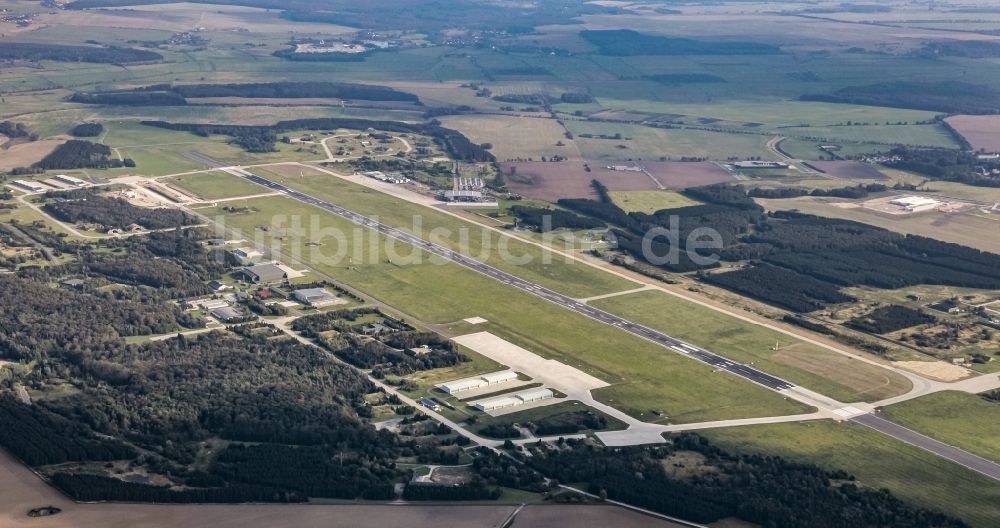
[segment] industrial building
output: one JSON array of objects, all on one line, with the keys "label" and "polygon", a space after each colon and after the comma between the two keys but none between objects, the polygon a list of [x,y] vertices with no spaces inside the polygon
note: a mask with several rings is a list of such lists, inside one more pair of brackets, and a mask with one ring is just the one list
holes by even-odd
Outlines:
[{"label": "industrial building", "polygon": [[453,394],[501,384],[519,379],[517,373],[509,370],[485,374],[480,376],[461,379],[448,382],[438,385],[438,388],[449,394]]},{"label": "industrial building", "polygon": [[305,305],[318,308],[340,303],[341,301],[334,295],[323,288],[309,288],[294,291],[292,295],[294,299]]},{"label": "industrial building", "polygon": [[88,183],[80,179],[71,176],[65,175],[57,175],[52,178],[56,181],[63,184],[75,187],[84,187],[88,185]]},{"label": "industrial building", "polygon": [[892,199],[889,204],[904,208],[907,212],[920,212],[934,209],[945,204],[942,202],[931,198],[916,196],[906,196],[898,198]]},{"label": "industrial building", "polygon": [[551,389],[543,388],[537,388],[475,402],[474,407],[482,412],[490,411],[527,404],[544,400],[554,397],[554,394]]},{"label": "industrial building", "polygon": [[440,194],[439,198],[445,201],[454,202],[478,202],[483,200],[483,193],[479,191],[465,190],[448,190]]},{"label": "industrial building", "polygon": [[229,305],[210,310],[211,315],[221,322],[225,323],[228,322],[242,319],[246,316],[242,312],[235,308]]},{"label": "industrial building", "polygon": [[235,256],[243,262],[256,260],[262,257],[263,253],[252,248],[238,248],[233,251],[234,256]]},{"label": "industrial building", "polygon": [[38,183],[25,180],[15,180],[11,183],[23,189],[27,190],[31,192],[43,192],[49,189],[49,188],[45,186]]},{"label": "industrial building", "polygon": [[788,164],[782,162],[772,161],[741,161],[732,163],[733,166],[740,169],[752,169],[775,168],[788,168]]},{"label": "industrial building", "polygon": [[234,274],[248,282],[259,284],[267,284],[280,282],[286,279],[287,275],[282,269],[275,265],[271,264],[257,264],[259,265],[249,266],[240,269]]}]

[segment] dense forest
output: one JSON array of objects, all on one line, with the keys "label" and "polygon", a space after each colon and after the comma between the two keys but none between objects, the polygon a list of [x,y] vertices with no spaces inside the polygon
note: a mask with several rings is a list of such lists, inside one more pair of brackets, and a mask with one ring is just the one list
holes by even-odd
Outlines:
[{"label": "dense forest", "polygon": [[167,123],[162,121],[142,121],[145,125],[174,130],[186,131],[201,136],[216,134],[231,136],[235,143],[253,152],[273,151],[277,138],[276,134],[298,130],[334,130],[340,128],[359,130],[373,129],[388,132],[420,134],[432,137],[444,147],[452,157],[466,161],[489,162],[495,161],[495,157],[482,145],[474,144],[465,136],[457,131],[443,127],[435,121],[428,123],[409,123],[393,121],[376,121],[352,118],[314,118],[282,121],[270,126]]},{"label": "dense forest", "polygon": [[887,166],[917,173],[936,180],[953,181],[973,185],[992,187],[1000,187],[1000,176],[993,174],[991,170],[1000,168],[1000,162],[980,160],[972,153],[949,149],[918,149],[898,147],[891,150],[888,154],[899,160],[886,162]]},{"label": "dense forest", "polygon": [[[594,182],[601,200],[565,199],[558,201],[561,206],[611,224],[618,248],[636,258],[675,272],[703,271],[718,266],[717,262],[695,262],[687,250],[688,236],[699,228],[713,228],[723,243],[717,254],[723,261],[744,263],[739,269],[722,273],[705,273],[700,276],[705,281],[778,306],[801,312],[813,311],[831,303],[851,302],[853,298],[840,292],[842,287],[867,286],[889,289],[925,284],[991,289],[1000,288],[1000,255],[913,235],[903,235],[862,223],[782,211],[767,214],[748,194],[768,194],[765,190],[749,193],[739,185],[717,185],[687,189],[684,194],[701,201],[702,205],[660,210],[652,214],[637,212],[627,213],[611,201],[604,186]],[[882,184],[818,192],[817,195],[852,196],[885,190]],[[672,228],[678,233],[675,240],[660,235],[643,245],[644,237],[655,229],[668,230]],[[651,248],[654,257],[673,256],[667,263],[651,262],[648,253]]]},{"label": "dense forest", "polygon": [[992,114],[1000,112],[1000,92],[989,86],[956,81],[937,81],[933,82],[915,81],[893,81],[863,86],[849,86],[828,94],[805,94],[799,98],[804,101],[815,101],[901,108],[968,114]]},{"label": "dense forest", "polygon": [[104,129],[103,125],[100,123],[84,123],[74,126],[70,131],[70,135],[77,137],[95,137],[99,136],[103,133]]},{"label": "dense forest", "polygon": [[[790,528],[821,526],[831,528],[914,528],[921,527],[956,528],[965,526],[961,521],[904,504],[886,491],[863,488],[855,483],[850,475],[776,457],[730,454],[695,435],[685,434],[673,438],[669,446],[604,448],[587,441],[569,440],[556,447],[534,448],[532,457],[518,456],[520,462],[484,451],[474,462],[474,469],[489,483],[534,490],[542,488],[542,475],[564,482],[584,482],[590,492],[662,513],[705,524],[733,517],[760,526]],[[695,474],[686,478],[671,475],[680,467]],[[674,455],[687,454],[682,465]]]},{"label": "dense forest", "polygon": [[879,307],[865,315],[856,317],[847,322],[847,326],[870,333],[884,334],[919,325],[931,323],[935,321],[934,317],[921,311],[898,305],[888,305]]},{"label": "dense forest", "polygon": [[29,140],[33,141],[38,139],[37,134],[33,133],[27,126],[22,123],[18,123],[9,121],[0,121],[0,135],[5,136],[8,138],[29,138]]},{"label": "dense forest", "polygon": [[[387,374],[404,375],[423,370],[453,366],[468,359],[458,352],[453,342],[434,333],[416,331],[404,322],[386,316],[373,307],[333,311],[299,318],[293,322],[292,328],[334,353],[340,359],[358,368],[372,370],[373,375],[380,378]],[[375,335],[376,339],[371,339],[364,326],[356,321],[361,318],[376,322],[384,328]],[[410,351],[422,347],[426,352],[418,354]]]},{"label": "dense forest", "polygon": [[580,36],[589,43],[597,47],[601,54],[615,56],[660,55],[767,55],[781,53],[780,48],[769,44],[753,42],[727,41],[704,41],[685,38],[677,38],[644,34],[631,30],[623,29],[619,30],[586,30],[580,32]]},{"label": "dense forest", "polygon": [[133,105],[186,105],[188,98],[228,97],[235,98],[327,98],[356,99],[374,101],[394,101],[419,103],[417,96],[384,86],[334,82],[274,82],[272,83],[226,84],[165,84],[148,86],[129,90],[100,92],[79,92],[72,95],[69,101],[88,104]]},{"label": "dense forest", "polygon": [[82,140],[70,140],[58,146],[41,160],[32,166],[44,170],[92,168],[114,168],[127,166],[134,167],[135,163],[130,159],[120,160],[111,158],[111,149],[105,145]]},{"label": "dense forest", "polygon": [[111,228],[123,229],[133,225],[138,225],[148,229],[163,229],[196,224],[200,221],[197,218],[177,209],[167,208],[143,208],[132,205],[122,198],[102,196],[98,188],[90,188],[65,191],[48,192],[44,195],[50,201],[43,206],[46,212],[63,221],[72,223],[81,222],[95,223]]},{"label": "dense forest", "polygon": [[121,64],[129,63],[159,61],[163,58],[160,54],[152,51],[129,48],[82,46],[6,42],[0,48],[0,60],[54,61]]},{"label": "dense forest", "polygon": [[548,231],[558,229],[569,229],[573,230],[601,228],[605,227],[604,222],[587,217],[578,215],[561,209],[553,209],[514,205],[509,211],[518,218],[518,224],[525,227],[529,227],[537,231]]}]

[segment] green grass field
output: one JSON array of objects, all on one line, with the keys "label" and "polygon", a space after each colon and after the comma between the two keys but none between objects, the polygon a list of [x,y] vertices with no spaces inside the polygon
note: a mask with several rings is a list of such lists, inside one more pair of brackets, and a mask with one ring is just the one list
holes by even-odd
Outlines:
[{"label": "green grass field", "polygon": [[[676,422],[802,413],[809,409],[772,392],[732,376],[714,375],[710,368],[616,329],[590,320],[454,264],[429,262],[425,257],[421,263],[403,264],[401,258],[387,255],[385,240],[336,216],[282,197],[249,200],[245,203],[257,211],[251,214],[228,214],[220,208],[199,211],[209,216],[224,216],[227,227],[241,230],[236,236],[252,239],[258,228],[267,227],[260,239],[340,282],[346,283],[412,316],[422,324],[435,325],[452,335],[487,330],[541,355],[563,361],[615,385],[597,392],[597,397],[636,416],[654,418],[647,413],[653,409],[663,410]],[[487,319],[490,323],[476,326],[453,322],[476,315]],[[289,228],[288,215],[299,215],[309,221],[298,228]],[[410,249],[397,246],[396,251],[410,253]],[[281,219],[285,224],[274,224],[273,219]]]},{"label": "green grass field", "polygon": [[178,187],[194,194],[206,200],[220,199],[261,194],[267,191],[261,187],[238,177],[220,171],[186,175],[168,178],[161,181]]},{"label": "green grass field", "polygon": [[[566,120],[566,126],[574,135],[576,143],[584,159],[605,160],[617,160],[634,159],[657,160],[664,158],[676,160],[685,157],[693,157],[723,160],[733,157],[744,158],[755,156],[770,157],[765,145],[770,137],[763,135],[734,134],[688,129],[665,129],[626,124]],[[580,134],[622,135],[622,140],[583,138]]]},{"label": "green grass field", "polygon": [[886,416],[896,422],[939,440],[1000,463],[1000,403],[990,402],[977,395],[951,391],[932,394],[884,408]]},{"label": "green grass field", "polygon": [[989,528],[1000,526],[1000,488],[994,480],[864,427],[821,421],[705,430],[698,432],[723,448],[746,453],[763,453],[815,464],[828,469],[843,469],[856,476],[860,484],[875,488],[885,488],[901,499],[915,506],[933,509],[961,518],[976,528]]},{"label": "green grass field", "polygon": [[645,291],[593,301],[589,304],[656,329],[740,362],[751,364],[760,369],[844,402],[875,401],[904,393],[910,388],[910,383],[903,377],[886,369],[873,366],[763,327],[749,323],[662,292]]},{"label": "green grass field", "polygon": [[663,209],[692,206],[702,203],[672,191],[611,191],[610,195],[615,204],[628,212],[642,212],[650,214]]},{"label": "green grass field", "polygon": [[[502,269],[574,297],[586,297],[635,288],[635,283],[608,273],[562,257],[541,248],[487,229],[481,225],[466,221],[425,206],[412,203],[340,178],[306,168],[303,177],[299,177],[300,167],[292,167],[285,170],[261,168],[254,170],[263,176],[272,178],[294,188],[363,214],[378,217],[379,221],[404,230],[474,257]],[[505,253],[513,258],[504,258]]]}]

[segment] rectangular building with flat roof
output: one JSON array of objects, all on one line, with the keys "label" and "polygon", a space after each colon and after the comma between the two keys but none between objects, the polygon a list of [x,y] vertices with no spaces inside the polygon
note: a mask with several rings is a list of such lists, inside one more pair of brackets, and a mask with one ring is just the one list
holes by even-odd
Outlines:
[{"label": "rectangular building with flat roof", "polygon": [[484,374],[479,376],[461,379],[439,384],[438,388],[450,394],[491,386],[498,385],[512,381],[517,380],[518,376],[516,372],[508,370]]},{"label": "rectangular building with flat roof", "polygon": [[42,192],[48,190],[48,187],[35,182],[24,180],[15,180],[11,183],[23,189],[27,190],[31,192]]},{"label": "rectangular building with flat roof", "polygon": [[83,180],[70,176],[60,174],[53,177],[53,179],[60,183],[76,187],[84,187],[89,184]]}]

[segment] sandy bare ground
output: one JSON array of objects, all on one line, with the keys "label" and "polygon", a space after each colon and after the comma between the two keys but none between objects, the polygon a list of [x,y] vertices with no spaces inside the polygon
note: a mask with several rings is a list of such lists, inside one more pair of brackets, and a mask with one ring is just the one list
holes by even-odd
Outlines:
[{"label": "sandy bare ground", "polygon": [[807,214],[858,221],[900,233],[918,235],[972,247],[985,251],[1000,252],[1000,237],[995,236],[1000,225],[1000,215],[988,215],[975,214],[975,209],[950,213],[931,211],[916,214],[894,215],[883,213],[864,207],[845,207],[838,203],[819,198],[809,197],[791,199],[756,199],[767,211],[784,210],[797,210]]},{"label": "sandy bare ground", "polygon": [[970,372],[965,368],[940,361],[900,361],[898,362],[892,362],[893,366],[899,367],[933,379],[948,382],[960,380],[969,376]]},{"label": "sandy bare ground", "polygon": [[55,149],[59,145],[66,141],[62,139],[47,139],[32,142],[22,143],[14,145],[7,149],[0,150],[0,171],[5,171],[20,167],[25,167],[39,161],[44,157]]},{"label": "sandy bare ground", "polygon": [[959,115],[947,118],[946,122],[962,135],[976,150],[983,149],[989,152],[1000,152],[1000,116],[994,115],[973,116],[969,115]]}]

